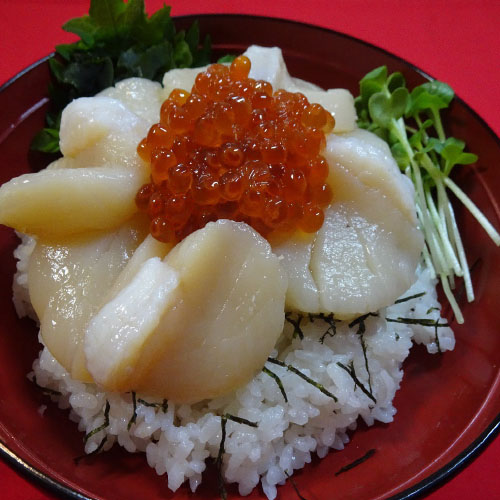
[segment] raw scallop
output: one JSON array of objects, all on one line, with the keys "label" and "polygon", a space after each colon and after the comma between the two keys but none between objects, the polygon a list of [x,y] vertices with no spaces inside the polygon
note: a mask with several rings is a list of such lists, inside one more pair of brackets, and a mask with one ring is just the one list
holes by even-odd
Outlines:
[{"label": "raw scallop", "polygon": [[[248,77],[258,80],[265,80],[272,84],[274,90],[284,89],[291,92],[302,92],[311,103],[319,103],[333,115],[336,121],[334,131],[335,133],[348,132],[354,130],[356,126],[356,116],[353,95],[345,89],[330,89],[326,91],[313,84],[289,75],[281,50],[276,47],[268,48],[252,45],[243,53],[251,60],[251,69]],[[163,79],[164,91],[163,96],[165,100],[174,88],[179,88],[190,91],[199,72],[204,71],[207,67],[197,68],[174,69],[166,73]]]},{"label": "raw scallop", "polygon": [[136,152],[137,145],[148,132],[149,124],[118,100],[108,97],[96,96],[88,98],[80,98],[73,101],[64,109],[61,120],[60,147],[62,154],[66,157],[74,158],[79,167],[99,166],[113,164],[139,168],[144,166]]},{"label": "raw scallop", "polygon": [[423,243],[422,235],[418,229],[413,200],[414,193],[410,180],[401,174],[386,144],[374,135],[364,130],[356,130],[351,133],[340,135],[330,135],[324,155],[330,165],[330,175],[328,181],[334,193],[334,200],[325,212],[325,222],[314,238],[308,239],[299,234],[284,242],[273,245],[273,250],[282,257],[282,263],[289,277],[289,287],[287,293],[287,306],[291,309],[307,312],[332,312],[342,319],[377,310],[394,302],[413,282]]},{"label": "raw scallop", "polygon": [[[132,280],[94,316],[86,333],[85,346],[90,372],[98,383],[108,390],[137,392],[156,397],[165,397],[179,403],[190,403],[228,393],[250,380],[263,366],[283,328],[286,281],[281,268],[267,241],[246,224],[220,219],[191,234],[175,247],[161,263],[156,257],[146,261]],[[146,322],[143,317],[145,309],[151,319]]]},{"label": "raw scallop", "polygon": [[73,237],[68,237],[64,243],[38,242],[30,259],[28,277],[30,299],[39,319],[42,339],[53,355],[76,380],[92,381],[86,369],[86,364],[83,352],[83,336],[89,320],[99,309],[105,296],[138,245],[144,239],[147,226],[142,219],[134,218],[131,222],[112,232],[90,233]]},{"label": "raw scallop", "polygon": [[10,226],[21,232],[50,239],[57,238],[63,240],[76,233],[115,228],[130,219],[137,211],[134,199],[137,191],[148,179],[147,170],[120,165],[80,168],[63,168],[60,159],[57,168],[49,168],[36,173],[22,175],[9,181],[0,188],[0,223]]}]

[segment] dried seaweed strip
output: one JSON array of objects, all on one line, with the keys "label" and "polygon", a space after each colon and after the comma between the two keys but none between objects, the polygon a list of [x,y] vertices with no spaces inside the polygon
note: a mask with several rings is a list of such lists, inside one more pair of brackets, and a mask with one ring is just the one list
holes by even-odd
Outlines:
[{"label": "dried seaweed strip", "polygon": [[105,435],[96,449],[90,453],[81,455],[73,459],[75,463],[76,464],[77,464],[83,459],[89,458],[96,455],[102,450],[104,446],[107,441],[108,437],[109,436]]},{"label": "dried seaweed strip", "polygon": [[104,412],[104,423],[90,432],[85,435],[83,439],[85,444],[87,442],[89,438],[101,431],[105,429],[109,426],[109,418],[110,404],[108,400],[106,400],[106,404]]},{"label": "dried seaweed strip", "polygon": [[336,323],[341,321],[334,318],[334,314],[332,313],[326,315],[322,313],[315,314],[309,313],[308,317],[310,322],[313,323],[316,318],[328,324],[329,326],[325,333],[321,337],[319,340],[322,345],[326,337],[327,336],[334,337],[337,332],[336,327]]},{"label": "dried seaweed strip", "polygon": [[290,483],[295,491],[299,499],[300,500],[307,500],[306,498],[302,496],[295,482],[291,476],[290,476],[286,470],[285,469],[285,474],[290,482]]},{"label": "dried seaweed strip", "polygon": [[60,396],[62,393],[59,391],[49,388],[39,385],[37,382],[36,376],[33,376],[32,383],[38,388],[46,395],[55,396]]},{"label": "dried seaweed strip", "polygon": [[262,370],[263,372],[275,380],[284,398],[285,402],[288,402],[287,394],[286,393],[281,380],[278,375],[273,372],[266,367],[264,366]]},{"label": "dried seaweed strip", "polygon": [[364,325],[364,321],[369,317],[377,317],[380,315],[377,313],[369,312],[359,317],[354,319],[348,326],[350,328],[352,328],[357,325],[363,323]]},{"label": "dried seaweed strip", "polygon": [[363,333],[362,333],[358,335],[360,336],[360,342],[362,347],[363,357],[364,355],[365,368],[367,372],[368,376],[368,380],[369,388],[370,393],[373,394],[372,384],[371,377],[371,372],[370,372],[368,359],[367,352],[366,342],[365,342]]},{"label": "dried seaweed strip", "polygon": [[438,328],[437,324],[434,325],[435,331],[435,343],[436,343],[439,354],[442,354],[442,351],[440,345],[440,341],[438,333]]},{"label": "dried seaweed strip", "polygon": [[359,458],[355,460],[351,463],[345,466],[338,470],[335,474],[335,476],[337,476],[352,469],[361,464],[374,455],[376,451],[376,449],[370,449],[366,454]]},{"label": "dried seaweed strip", "polygon": [[424,296],[427,293],[425,292],[421,292],[414,295],[409,296],[398,299],[394,302],[394,304],[398,304],[411,300]]},{"label": "dried seaweed strip", "polygon": [[310,384],[317,388],[321,392],[327,396],[331,398],[336,402],[338,402],[338,398],[329,391],[320,383],[315,381],[306,375],[301,372],[296,368],[277,359],[269,357],[267,360],[269,362],[285,368],[289,371],[294,373]]},{"label": "dried seaweed strip", "polygon": [[337,365],[346,371],[350,375],[354,382],[356,386],[358,386],[366,396],[370,398],[375,404],[377,403],[376,399],[371,392],[367,390],[363,383],[358,378],[355,371],[353,362],[351,361],[349,368],[341,362],[337,362]]},{"label": "dried seaweed strip", "polygon": [[387,322],[392,322],[405,324],[410,325],[418,325],[430,327],[448,327],[451,325],[447,322],[443,323],[439,323],[439,319],[436,320],[427,318],[406,318],[402,317],[394,318],[389,318],[385,317]]},{"label": "dried seaweed strip", "polygon": [[132,392],[133,412],[133,414],[127,425],[127,430],[130,430],[131,426],[136,423],[137,415],[137,406],[136,393],[134,392]]},{"label": "dried seaweed strip", "polygon": [[148,407],[157,408],[155,409],[161,408],[163,413],[166,413],[168,410],[168,401],[167,399],[163,399],[162,403],[153,402],[149,402],[141,398],[137,398],[137,402],[144,406]]},{"label": "dried seaweed strip", "polygon": [[371,377],[371,373],[369,367],[369,362],[367,354],[367,348],[366,343],[364,339],[364,334],[366,330],[365,320],[371,316],[378,316],[378,314],[373,313],[369,313],[356,319],[348,325],[349,327],[358,326],[358,331],[356,332],[360,339],[365,365],[366,370],[368,375],[368,379],[369,389],[370,394],[373,394],[372,384]]},{"label": "dried seaweed strip", "polygon": [[227,498],[227,492],[225,488],[225,484],[222,472],[222,468],[223,456],[225,452],[226,429],[227,421],[230,420],[240,424],[242,424],[257,428],[258,427],[258,423],[227,413],[221,417],[221,428],[222,434],[217,457],[215,463],[218,473],[219,492],[221,499],[226,500]]},{"label": "dried seaweed strip", "polygon": [[221,417],[221,428],[222,432],[221,437],[218,453],[215,464],[218,472],[218,476],[219,494],[222,500],[227,500],[227,493],[225,488],[225,484],[222,472],[222,466],[223,456],[225,452],[226,428],[227,421],[227,417],[225,415]]},{"label": "dried seaweed strip", "polygon": [[300,324],[303,318],[303,315],[298,314],[296,320],[292,319],[292,314],[294,313],[288,312],[285,315],[285,320],[291,324],[294,328],[293,336],[294,338],[298,336],[302,341],[304,337],[304,336],[303,332],[300,326]]},{"label": "dried seaweed strip", "polygon": [[237,423],[247,425],[251,427],[258,428],[258,423],[253,421],[227,413],[223,416],[228,420],[230,420]]}]

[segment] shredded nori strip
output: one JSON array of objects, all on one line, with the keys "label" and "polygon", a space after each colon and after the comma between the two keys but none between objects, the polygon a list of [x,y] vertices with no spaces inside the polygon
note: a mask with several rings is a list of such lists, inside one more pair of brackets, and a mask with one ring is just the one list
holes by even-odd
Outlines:
[{"label": "shredded nori strip", "polygon": [[227,492],[226,492],[224,480],[222,472],[222,466],[223,456],[225,452],[226,426],[227,422],[227,418],[225,415],[221,417],[221,425],[222,433],[217,458],[215,463],[218,473],[218,477],[219,493],[222,500],[227,500]]},{"label": "shredded nori strip", "polygon": [[427,293],[425,292],[421,292],[411,296],[405,297],[398,299],[393,303],[396,304],[397,304],[405,302],[410,300],[424,296]]},{"label": "shredded nori strip", "polygon": [[290,476],[286,470],[285,469],[285,474],[290,482],[297,495],[300,500],[307,500],[306,498],[301,495],[295,482],[291,476]]},{"label": "shredded nori strip", "polygon": [[304,336],[303,332],[300,326],[300,324],[303,318],[304,317],[300,314],[297,315],[297,320],[292,319],[291,315],[294,313],[288,312],[285,315],[285,320],[290,323],[294,328],[293,337],[294,339],[297,335],[302,341],[304,337]]},{"label": "shredded nori strip", "polygon": [[423,326],[438,327],[448,327],[450,326],[448,322],[443,323],[439,323],[439,319],[435,320],[426,318],[418,318],[416,319],[412,318],[408,318],[398,317],[397,319],[393,318],[385,318],[387,322],[391,322],[407,324],[409,325],[414,324]]},{"label": "shredded nori strip", "polygon": [[284,398],[285,402],[289,402],[281,380],[278,375],[277,375],[266,367],[264,366],[262,370],[263,372],[275,380]]},{"label": "shredded nori strip", "polygon": [[434,327],[435,329],[435,342],[437,346],[438,352],[440,354],[442,354],[442,351],[440,345],[440,341],[438,333],[438,327],[436,323]]},{"label": "shredded nori strip", "polygon": [[312,324],[316,318],[321,320],[328,324],[329,326],[325,333],[321,337],[319,341],[323,345],[326,336],[334,337],[337,332],[336,327],[336,323],[340,321],[334,318],[334,314],[332,313],[326,315],[323,313],[315,314],[309,313],[309,319]]},{"label": "shredded nori strip", "polygon": [[365,342],[363,333],[358,332],[359,336],[365,363],[365,368],[367,372],[368,376],[369,391],[372,395],[373,392],[371,378],[371,372],[370,372],[368,359],[367,352],[366,342]]},{"label": "shredded nori strip", "polygon": [[291,365],[285,363],[275,358],[268,357],[267,361],[269,362],[285,368],[289,371],[294,373],[310,384],[317,388],[321,392],[327,396],[331,398],[336,402],[339,400],[321,384],[315,381],[307,376]]},{"label": "shredded nori strip", "polygon": [[227,413],[224,415],[227,420],[230,420],[240,424],[243,424],[251,427],[258,428],[258,423],[253,421],[248,420],[244,418],[240,417]]},{"label": "shredded nori strip", "polygon": [[370,316],[378,316],[378,314],[373,313],[369,313],[356,319],[348,325],[352,328],[352,327],[358,324],[358,328],[357,335],[359,336],[365,363],[365,368],[367,372],[368,376],[368,382],[371,395],[373,392],[372,388],[371,375],[367,353],[367,348],[366,343],[364,339],[364,334],[366,330],[365,320]]},{"label": "shredded nori strip", "polygon": [[36,376],[33,376],[32,383],[38,388],[46,395],[60,396],[61,392],[50,388],[44,387],[38,384],[37,381]]},{"label": "shredded nori strip", "polygon": [[133,412],[133,414],[127,425],[127,430],[130,430],[131,426],[136,423],[137,415],[137,406],[136,393],[134,392],[132,392]]},{"label": "shredded nori strip", "polygon": [[352,469],[353,468],[361,464],[374,455],[376,451],[376,449],[370,449],[366,454],[347,465],[338,470],[335,474],[335,476],[337,476]]},{"label": "shredded nori strip", "polygon": [[84,443],[86,443],[87,442],[89,438],[108,427],[109,425],[109,418],[110,404],[108,400],[106,400],[106,404],[104,412],[104,423],[90,432],[85,435],[83,439]]},{"label": "shredded nori strip", "polygon": [[369,312],[359,317],[354,319],[348,326],[349,328],[353,328],[355,326],[359,324],[364,324],[364,322],[367,318],[371,316],[374,317],[379,317],[378,313]]},{"label": "shredded nori strip", "polygon": [[162,411],[163,413],[167,413],[168,409],[168,401],[167,399],[163,399],[163,401],[161,405]]},{"label": "shredded nori strip", "polygon": [[222,473],[222,466],[223,456],[225,452],[226,428],[227,420],[231,420],[237,423],[248,425],[257,428],[259,423],[250,421],[241,417],[240,417],[227,413],[221,416],[221,426],[222,434],[217,457],[215,462],[218,473],[219,493],[222,500],[227,500],[227,493],[225,487],[224,479]]},{"label": "shredded nori strip", "polygon": [[78,464],[82,459],[89,458],[93,456],[98,454],[103,448],[106,442],[107,442],[108,437],[107,435],[103,437],[103,438],[98,446],[95,450],[88,454],[84,454],[74,458],[73,461],[74,459],[75,464]]},{"label": "shredded nori strip", "polygon": [[346,371],[350,375],[354,382],[356,386],[360,387],[363,393],[372,400],[375,404],[377,403],[376,399],[370,391],[368,391],[361,381],[358,378],[355,371],[353,361],[351,361],[349,367],[346,366],[342,363],[337,361],[337,365]]},{"label": "shredded nori strip", "polygon": [[152,403],[144,400],[138,397],[137,402],[147,407],[160,408],[161,408],[164,414],[168,411],[168,400],[164,399],[162,403],[158,403],[154,402]]}]

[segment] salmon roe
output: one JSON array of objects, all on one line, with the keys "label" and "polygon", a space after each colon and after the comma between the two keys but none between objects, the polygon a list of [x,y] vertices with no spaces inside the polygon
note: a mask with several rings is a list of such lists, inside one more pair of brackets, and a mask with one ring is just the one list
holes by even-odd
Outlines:
[{"label": "salmon roe", "polygon": [[230,66],[215,63],[197,75],[191,93],[175,88],[161,107],[159,123],[153,125],[137,149],[139,156],[151,166],[151,182],[141,187],[136,196],[138,209],[147,213],[151,221],[150,232],[156,239],[166,242],[176,242],[210,222],[223,218],[246,222],[265,237],[273,231],[290,232],[299,229],[305,232],[317,232],[324,220],[323,209],[332,201],[332,193],[327,183],[328,164],[320,154],[325,145],[325,134],[333,130],[335,123],[331,114],[318,104],[310,104],[304,94],[273,89],[269,82],[249,79],[250,61],[246,56],[238,56]]}]

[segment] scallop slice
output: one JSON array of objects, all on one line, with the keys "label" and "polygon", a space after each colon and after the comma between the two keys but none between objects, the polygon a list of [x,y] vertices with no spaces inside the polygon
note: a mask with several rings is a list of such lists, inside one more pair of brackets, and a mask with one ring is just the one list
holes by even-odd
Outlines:
[{"label": "scallop slice", "polygon": [[[274,90],[283,89],[292,92],[302,92],[311,103],[319,103],[333,115],[336,121],[334,133],[350,132],[356,128],[356,113],[354,105],[354,99],[351,93],[344,89],[330,89],[326,91],[311,83],[291,76],[288,72],[280,47],[263,47],[252,45],[243,53],[251,60],[250,78],[268,81],[272,85]],[[162,98],[166,99],[174,88],[180,88],[190,91],[199,72],[206,70],[207,66],[199,68],[173,69],[165,74],[163,80],[164,91]]]},{"label": "scallop slice", "polygon": [[[88,368],[98,383],[108,390],[123,391],[133,390],[152,397],[167,398],[179,403],[190,403],[226,394],[248,382],[263,366],[283,328],[286,281],[277,258],[266,241],[246,224],[221,219],[193,233],[175,247],[162,262],[148,260],[129,284],[91,320],[85,338]],[[155,297],[147,309],[151,322],[142,320],[146,306],[142,300],[142,296]],[[169,293],[159,285],[168,282]],[[156,275],[165,275],[165,280],[157,280]]]},{"label": "scallop slice", "polygon": [[258,80],[264,80],[268,82],[272,85],[274,90],[283,89],[294,91],[296,84],[289,74],[280,48],[276,47],[261,47],[256,45],[252,45],[242,54],[249,58],[251,62],[251,67],[249,77]]},{"label": "scallop slice", "polygon": [[286,296],[286,309],[316,313],[321,312],[319,292],[318,287],[310,268],[310,264],[315,235],[308,234],[298,231],[294,236],[283,241],[270,240],[274,252],[279,255],[281,266],[286,272],[288,279],[288,286]]},{"label": "scallop slice", "polygon": [[99,93],[98,96],[112,98],[120,101],[123,105],[142,119],[150,126],[158,122],[160,117],[159,112],[163,99],[163,89],[160,83],[143,78],[138,78],[134,77],[123,80],[119,82],[113,87],[108,88]]},{"label": "scallop slice", "polygon": [[148,235],[135,251],[125,267],[117,278],[110,290],[107,292],[103,303],[107,303],[112,299],[124,288],[132,281],[144,263],[152,258],[157,257],[163,259],[172,248],[172,243],[164,243],[157,240],[150,234]]},{"label": "scallop slice", "polygon": [[12,227],[21,232],[47,238],[65,238],[70,235],[87,231],[115,228],[136,214],[135,195],[139,189],[148,179],[148,174],[145,168],[139,169],[132,169],[126,166],[113,165],[105,167],[73,168],[54,168],[30,174],[25,174],[11,180],[0,187],[0,223]]},{"label": "scallop slice", "polygon": [[197,75],[201,72],[205,71],[209,66],[202,66],[204,67],[192,68],[178,68],[167,71],[162,79],[163,89],[163,99],[167,99],[172,91],[177,88],[186,90],[190,92],[195,81]]},{"label": "scallop slice", "polygon": [[100,166],[115,164],[132,167],[144,167],[136,151],[137,145],[146,136],[150,124],[129,109],[119,100],[102,96],[94,97],[77,99],[68,104],[62,113],[60,139],[60,149],[64,156],[73,158],[77,167]]},{"label": "scallop slice", "polygon": [[420,231],[414,226],[409,225],[400,212],[380,197],[380,192],[362,189],[362,197],[350,202],[332,204],[325,214],[325,221],[316,238],[310,263],[311,272],[318,287],[321,311],[335,312],[339,318],[347,318],[375,311],[391,304],[411,286],[415,279],[415,271],[422,248]]},{"label": "scallop slice", "polygon": [[347,199],[352,195],[343,186],[342,182],[335,182],[341,170],[345,171],[348,176],[358,179],[360,183],[368,188],[378,189],[382,196],[386,196],[405,216],[409,223],[415,225],[417,221],[414,199],[415,195],[413,185],[409,178],[402,174],[392,155],[387,143],[371,132],[361,129],[356,129],[350,133],[339,135],[331,134],[328,138],[326,148],[323,153],[330,166],[330,176],[328,181],[334,190],[335,199]]},{"label": "scallop slice", "polygon": [[317,103],[321,105],[335,117],[335,126],[333,130],[334,133],[344,133],[353,131],[356,127],[356,119],[357,119],[353,96],[347,89],[330,89],[326,91],[321,90],[319,91],[303,89],[302,91],[311,103]]},{"label": "scallop slice", "polygon": [[418,228],[415,213],[413,188],[410,181],[401,174],[385,143],[371,133],[364,131],[356,131],[350,134],[329,136],[324,154],[330,166],[329,182],[334,194],[334,201],[325,212],[325,222],[312,241],[306,241],[300,233],[294,236],[288,241],[273,245],[274,252],[282,258],[282,264],[289,277],[289,287],[287,293],[287,308],[307,312],[334,312],[338,317],[347,318],[377,310],[394,302],[413,282],[423,243],[422,236]]},{"label": "scallop slice", "polygon": [[83,348],[83,335],[88,322],[102,305],[104,296],[111,287],[138,245],[144,238],[147,228],[145,221],[138,217],[113,232],[103,232],[72,237],[68,237],[64,243],[41,242],[37,243],[29,262],[28,278],[30,299],[40,321],[41,333],[44,342],[55,358],[60,362],[75,380],[93,381],[87,371]]},{"label": "scallop slice", "polygon": [[301,92],[307,97],[310,103],[319,103],[335,117],[334,133],[351,132],[356,128],[356,114],[353,95],[345,89],[330,89],[326,91],[315,85],[290,76],[283,58],[282,51],[278,47],[266,48],[253,45],[247,49],[244,54],[251,60],[251,68],[249,76],[252,78],[265,80],[272,84],[274,89],[284,89],[291,92]]},{"label": "scallop slice", "polygon": [[168,308],[175,307],[176,291],[179,284],[178,273],[158,257],[152,257],[143,263],[127,285],[109,302],[91,319],[85,334],[85,354],[89,371],[92,375],[93,379],[108,390],[133,390],[136,376],[135,369],[148,338],[157,327],[164,312]]}]

